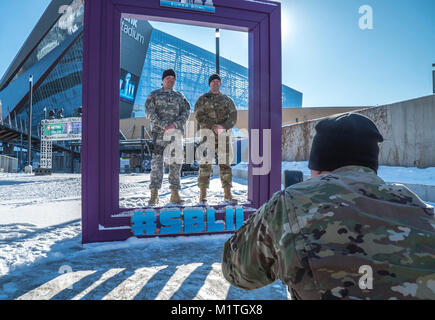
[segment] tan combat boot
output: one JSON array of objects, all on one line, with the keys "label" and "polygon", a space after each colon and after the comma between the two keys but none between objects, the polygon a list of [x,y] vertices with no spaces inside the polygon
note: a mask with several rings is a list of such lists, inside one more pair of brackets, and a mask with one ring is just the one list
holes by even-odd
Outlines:
[{"label": "tan combat boot", "polygon": [[200,190],[200,197],[199,202],[202,203],[206,203],[207,201],[207,188],[203,187],[201,187]]},{"label": "tan combat boot", "polygon": [[180,204],[184,203],[184,200],[182,200],[179,194],[178,190],[171,190],[171,194],[170,203],[175,204]]},{"label": "tan combat boot", "polygon": [[156,189],[151,189],[151,197],[148,204],[150,206],[154,206],[158,204],[159,202],[158,190]]},{"label": "tan combat boot", "polygon": [[231,190],[231,186],[228,186],[224,187],[224,200],[229,202],[236,203],[237,203],[237,200],[232,197]]}]

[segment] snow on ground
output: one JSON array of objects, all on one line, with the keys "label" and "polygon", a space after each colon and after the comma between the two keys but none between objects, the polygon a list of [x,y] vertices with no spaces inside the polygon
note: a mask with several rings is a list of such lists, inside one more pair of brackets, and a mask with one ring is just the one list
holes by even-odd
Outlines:
[{"label": "snow on ground", "polygon": [[[120,208],[135,208],[146,207],[150,197],[149,182],[150,184],[150,174],[131,174],[127,175],[123,174],[120,177]],[[185,202],[184,206],[194,206],[198,204],[200,191],[197,184],[198,176],[182,177],[180,196]],[[217,176],[210,180],[210,187],[207,200],[209,205],[218,205],[222,203],[224,198],[224,194],[220,180]],[[246,204],[248,188],[245,180],[233,178],[233,196]],[[164,185],[159,194],[159,206],[165,206],[169,204],[171,194],[167,184]],[[167,183],[167,174],[164,178],[164,183]]]},{"label": "snow on ground", "polygon": [[[425,169],[421,169],[413,167],[408,167],[380,166],[378,171],[378,175],[386,182],[394,182],[406,184],[414,184],[431,185],[435,185],[435,167],[430,167]],[[305,177],[307,176],[311,176],[311,172],[308,166],[308,161],[302,161],[298,162],[282,162],[282,171],[287,170],[293,170],[302,171]],[[246,163],[241,163],[233,167],[237,169],[247,170],[248,164]]]},{"label": "snow on ground", "polygon": [[[32,175],[0,173],[0,299],[184,299],[240,299],[244,300],[265,299],[287,299],[286,287],[279,282],[258,290],[246,291],[231,286],[223,277],[220,270],[223,245],[230,235],[143,239],[132,238],[124,242],[81,245],[81,176],[72,174],[56,174],[46,177],[37,177]],[[149,174],[132,174],[120,176],[120,205],[128,208],[145,206],[149,198]],[[393,167],[380,167],[379,174],[385,181],[435,185],[435,168],[424,169]],[[196,177],[183,177],[181,196],[187,200],[186,205],[196,205],[199,192],[196,183]],[[209,199],[212,204],[220,204],[223,194],[219,178],[212,178]],[[247,184],[244,180],[234,179],[234,192],[241,201],[246,200]],[[302,170],[306,176],[310,174],[306,162],[283,162],[283,170]],[[166,205],[170,197],[166,174],[161,195],[161,204]],[[247,164],[239,164],[237,168],[244,168]]]},{"label": "snow on ground", "polygon": [[[124,242],[81,245],[81,175],[65,174],[56,174],[46,177],[17,174],[0,174],[0,299],[188,299],[241,299],[245,300],[264,299],[287,299],[286,287],[279,282],[262,289],[251,291],[240,290],[230,285],[221,274],[221,260],[224,243],[231,235],[222,235],[194,237],[181,237],[170,239],[140,239],[132,238]],[[120,176],[120,203],[126,206],[141,206],[149,200],[148,187],[149,175],[132,174]],[[195,177],[184,177],[182,181],[183,189],[181,193],[188,205],[197,203],[198,192]],[[209,198],[213,203],[219,204],[223,196],[218,177],[211,181]],[[234,192],[241,200],[246,199],[247,187],[246,182],[235,179]],[[161,193],[162,204],[166,204],[170,198],[167,191]],[[167,175],[161,190],[168,190]]]}]

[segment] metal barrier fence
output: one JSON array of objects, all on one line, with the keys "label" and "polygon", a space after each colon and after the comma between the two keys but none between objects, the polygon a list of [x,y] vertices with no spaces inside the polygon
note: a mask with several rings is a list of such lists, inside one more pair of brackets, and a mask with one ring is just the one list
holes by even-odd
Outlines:
[{"label": "metal barrier fence", "polygon": [[18,169],[18,159],[2,155],[0,155],[0,172],[11,173],[17,173]]}]

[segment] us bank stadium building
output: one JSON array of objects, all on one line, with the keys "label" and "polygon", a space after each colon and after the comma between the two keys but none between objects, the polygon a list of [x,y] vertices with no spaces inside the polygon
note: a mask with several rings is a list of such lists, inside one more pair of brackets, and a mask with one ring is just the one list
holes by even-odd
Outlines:
[{"label": "us bank stadium building", "polygon": [[[26,165],[28,121],[28,115],[30,103],[30,92],[29,77],[33,76],[32,113],[31,129],[32,133],[32,151],[33,167],[37,165],[39,157],[40,127],[42,120],[51,116],[76,117],[81,115],[82,107],[82,74],[84,6],[81,0],[68,1],[62,0],[53,0],[49,5],[10,65],[0,81],[0,154],[18,158],[18,171]],[[209,90],[208,77],[216,71],[216,54],[154,28],[149,21],[123,18],[121,22],[120,140],[128,142],[147,137],[147,123],[145,111],[145,102],[150,92],[161,87],[161,76],[165,69],[172,68],[176,71],[177,79],[175,90],[181,91],[190,102],[192,109],[198,97]],[[223,80],[221,91],[233,99],[238,109],[237,129],[248,128],[248,68],[220,56],[220,74]],[[53,172],[80,172],[80,143],[75,149],[71,149],[72,142],[64,141],[53,144]],[[282,108],[290,110],[302,107],[303,94],[283,84]],[[129,156],[127,146],[120,156]],[[287,116],[287,123],[298,119]]]}]

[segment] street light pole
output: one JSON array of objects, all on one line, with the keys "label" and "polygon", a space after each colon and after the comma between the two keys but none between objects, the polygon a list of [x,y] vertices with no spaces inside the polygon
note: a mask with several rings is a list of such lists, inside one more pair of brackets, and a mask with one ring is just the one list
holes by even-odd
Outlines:
[{"label": "street light pole", "polygon": [[28,123],[29,123],[28,128],[28,157],[27,161],[28,163],[28,167],[31,168],[31,139],[32,117],[33,97],[33,75],[30,75],[29,82],[30,89],[29,92],[29,104]]},{"label": "street light pole", "polygon": [[220,30],[218,29],[216,29],[216,73],[219,74],[220,74]]}]

